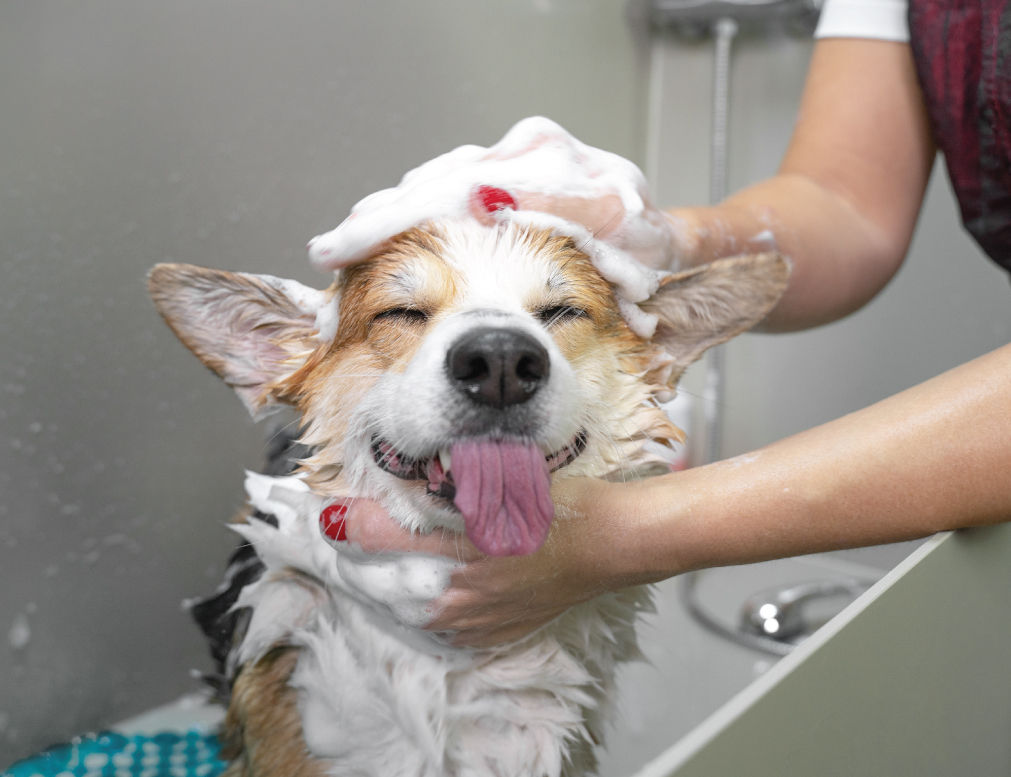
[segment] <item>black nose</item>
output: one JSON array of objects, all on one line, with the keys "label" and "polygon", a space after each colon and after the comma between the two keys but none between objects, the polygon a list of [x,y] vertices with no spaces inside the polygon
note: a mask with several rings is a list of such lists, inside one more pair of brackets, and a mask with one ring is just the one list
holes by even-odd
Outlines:
[{"label": "black nose", "polygon": [[550,371],[549,357],[545,348],[531,336],[519,330],[495,328],[478,328],[463,335],[451,346],[447,354],[446,365],[450,379],[457,388],[475,401],[501,408],[522,403],[530,399],[547,379]]}]

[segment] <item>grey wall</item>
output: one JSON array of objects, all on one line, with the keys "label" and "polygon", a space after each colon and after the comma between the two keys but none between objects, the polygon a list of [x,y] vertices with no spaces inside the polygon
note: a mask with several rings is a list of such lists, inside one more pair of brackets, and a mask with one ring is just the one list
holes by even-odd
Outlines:
[{"label": "grey wall", "polygon": [[208,666],[201,641],[178,605],[183,598],[212,589],[235,539],[222,525],[241,502],[242,470],[259,462],[261,438],[234,397],[177,344],[146,299],[144,273],[155,262],[172,260],[285,275],[326,286],[307,266],[306,239],[335,225],[360,196],[396,182],[405,170],[462,142],[492,143],[519,117],[548,114],[588,142],[641,159],[647,78],[640,28],[628,23],[624,0],[266,2],[261,0],[197,2],[14,0],[0,7],[0,474],[0,766],[41,746],[109,723],[194,688],[189,669]]}]

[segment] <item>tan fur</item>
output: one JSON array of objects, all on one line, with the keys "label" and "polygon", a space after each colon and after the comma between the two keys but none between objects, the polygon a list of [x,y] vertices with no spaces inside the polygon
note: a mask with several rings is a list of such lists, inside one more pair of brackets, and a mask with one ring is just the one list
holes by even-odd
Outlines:
[{"label": "tan fur", "polygon": [[[643,305],[643,309],[658,314],[659,324],[653,339],[673,358],[677,366],[670,379],[672,386],[687,367],[705,350],[728,340],[737,334],[751,327],[769,311],[781,295],[790,275],[790,265],[779,253],[768,253],[733,257],[690,269],[664,278],[657,293]],[[665,304],[667,299],[677,297],[678,305]],[[714,326],[714,321],[723,322],[721,327]],[[741,288],[747,289],[747,294],[741,295]]]},{"label": "tan fur", "polygon": [[243,667],[233,686],[232,698],[221,735],[224,758],[234,759],[225,773],[225,777],[325,777],[326,773],[321,763],[310,755],[304,744],[301,722],[294,691],[287,684],[299,656],[296,650],[278,646],[253,665]]}]

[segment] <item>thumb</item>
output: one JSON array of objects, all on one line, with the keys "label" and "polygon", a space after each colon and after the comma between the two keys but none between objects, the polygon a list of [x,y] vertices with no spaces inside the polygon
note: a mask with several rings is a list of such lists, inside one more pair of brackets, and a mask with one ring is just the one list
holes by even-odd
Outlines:
[{"label": "thumb", "polygon": [[441,555],[464,561],[475,560],[483,556],[463,535],[439,529],[423,534],[406,529],[387,512],[378,502],[366,499],[352,499],[343,501],[346,539],[368,553],[426,553],[432,555]]}]

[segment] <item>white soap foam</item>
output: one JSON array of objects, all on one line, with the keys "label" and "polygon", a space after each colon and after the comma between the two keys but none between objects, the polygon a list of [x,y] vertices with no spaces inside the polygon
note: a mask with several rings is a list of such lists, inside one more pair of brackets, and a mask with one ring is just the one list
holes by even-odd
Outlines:
[{"label": "white soap foam", "polygon": [[355,205],[349,217],[332,231],[316,236],[309,244],[310,260],[319,268],[332,271],[368,258],[392,237],[412,227],[436,219],[469,218],[472,195],[481,186],[495,187],[511,194],[596,200],[607,197],[620,201],[624,209],[620,223],[609,224],[603,232],[593,235],[585,225],[543,211],[503,209],[493,212],[494,219],[543,227],[575,239],[626,304],[622,308],[631,329],[645,338],[652,334],[656,321],[636,306],[656,290],[659,277],[675,265],[676,251],[675,228],[670,218],[650,203],[645,178],[637,166],[622,156],[583,144],[556,123],[540,116],[521,120],[498,143],[488,148],[468,144],[442,155],[406,173],[398,186],[375,192]]},{"label": "white soap foam", "polygon": [[755,234],[749,238],[749,242],[754,246],[766,250],[774,250],[778,247],[775,235],[771,229],[765,229]]},{"label": "white soap foam", "polygon": [[[273,477],[247,472],[246,488],[252,507],[277,518],[277,527],[262,521],[231,525],[233,529],[253,544],[270,573],[293,567],[325,582],[329,591],[353,597],[372,611],[376,623],[401,638],[429,651],[439,651],[443,647],[434,636],[419,631],[432,617],[431,603],[448,587],[451,572],[460,565],[451,558],[420,553],[366,553],[351,542],[343,543],[336,550],[322,538],[318,526],[319,514],[328,502],[312,492],[300,476]],[[280,633],[293,631],[311,617],[317,605],[305,587],[294,583],[287,589],[267,573],[259,582],[244,589],[238,606],[254,606],[254,615],[241,650],[240,660],[249,660],[275,641]]]}]

